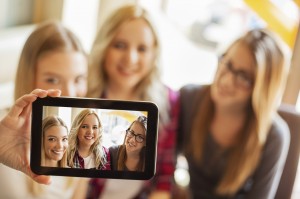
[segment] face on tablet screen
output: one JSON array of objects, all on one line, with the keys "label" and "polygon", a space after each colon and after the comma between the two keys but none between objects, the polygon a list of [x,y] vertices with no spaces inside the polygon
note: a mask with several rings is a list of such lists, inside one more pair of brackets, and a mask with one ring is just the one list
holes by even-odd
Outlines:
[{"label": "face on tablet screen", "polygon": [[[145,162],[145,154],[147,127],[147,112],[143,111],[116,110],[110,109],[101,109],[79,108],[63,107],[43,106],[43,112],[42,129],[41,166],[52,167],[58,167],[108,170],[106,169],[116,170],[143,171]],[[108,159],[108,154],[110,150],[110,158]]]},{"label": "face on tablet screen", "polygon": [[116,101],[79,98],[42,98],[33,103],[31,146],[31,168],[36,174],[88,177],[96,177],[126,179],[149,179],[154,175],[155,171],[156,152],[157,142],[158,110],[155,104],[148,102]]}]

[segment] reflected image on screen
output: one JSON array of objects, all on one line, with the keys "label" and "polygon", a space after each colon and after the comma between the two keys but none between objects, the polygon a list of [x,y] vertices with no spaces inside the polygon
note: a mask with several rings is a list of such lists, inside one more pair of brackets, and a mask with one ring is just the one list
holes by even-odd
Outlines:
[{"label": "reflected image on screen", "polygon": [[147,111],[118,110],[110,109],[78,108],[72,107],[43,106],[41,153],[41,167],[53,167],[83,169],[105,170],[120,171],[128,171],[145,172],[145,164],[146,142],[148,115]]}]

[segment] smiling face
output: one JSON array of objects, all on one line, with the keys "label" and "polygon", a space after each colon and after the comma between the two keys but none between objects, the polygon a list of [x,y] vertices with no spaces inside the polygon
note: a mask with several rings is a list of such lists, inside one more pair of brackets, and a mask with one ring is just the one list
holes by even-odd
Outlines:
[{"label": "smiling face", "polygon": [[248,104],[252,94],[252,87],[255,80],[255,62],[253,57],[250,51],[245,44],[241,43],[237,43],[232,46],[220,61],[219,63],[218,70],[215,76],[211,91],[211,95],[213,100],[217,106],[228,107],[244,107]]},{"label": "smiling face", "polygon": [[123,89],[132,89],[149,73],[152,68],[154,64],[156,47],[155,44],[156,43],[153,32],[145,20],[141,19],[134,19],[128,22],[125,22],[121,25],[120,29],[109,46],[107,50],[105,59],[104,64],[104,69],[108,77],[108,86],[115,88]]},{"label": "smiling face", "polygon": [[[139,153],[144,146],[146,145],[146,134],[145,130],[141,124],[137,122],[134,122],[131,126],[129,130],[127,131],[125,140],[126,150],[127,154],[132,153]],[[142,142],[138,142],[137,140],[143,140]]]},{"label": "smiling face", "polygon": [[35,78],[36,80],[35,84],[35,88],[46,89],[60,89],[62,92],[62,96],[83,97],[86,95],[87,89],[87,71],[88,65],[86,57],[82,53],[73,51],[74,52],[49,52],[43,55],[38,59],[36,67],[36,74]]},{"label": "smiling face", "polygon": [[100,129],[98,118],[93,114],[89,114],[91,115],[86,116],[79,128],[77,137],[78,137],[79,144],[79,148],[82,147],[91,147],[99,136],[99,127]]},{"label": "smiling face", "polygon": [[44,132],[44,144],[45,158],[45,162],[53,165],[57,165],[57,161],[61,160],[68,146],[68,134],[67,129],[63,126],[53,126],[49,128]]}]

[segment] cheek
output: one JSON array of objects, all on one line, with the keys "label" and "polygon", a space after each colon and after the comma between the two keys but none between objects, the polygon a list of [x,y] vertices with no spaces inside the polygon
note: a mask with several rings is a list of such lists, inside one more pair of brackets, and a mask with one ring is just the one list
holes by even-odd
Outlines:
[{"label": "cheek", "polygon": [[50,149],[54,147],[56,145],[53,143],[48,143],[50,142],[46,143],[45,144],[45,149]]}]

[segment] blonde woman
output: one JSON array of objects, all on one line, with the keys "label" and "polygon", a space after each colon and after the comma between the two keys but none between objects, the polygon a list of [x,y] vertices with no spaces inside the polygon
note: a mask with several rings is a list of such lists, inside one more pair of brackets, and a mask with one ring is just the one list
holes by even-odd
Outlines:
[{"label": "blonde woman", "polygon": [[289,146],[289,130],[286,124],[277,114],[277,109],[280,103],[288,72],[288,57],[282,41],[270,31],[262,29],[253,29],[235,41],[220,58],[218,68],[213,83],[205,86],[188,85],[181,89],[181,126],[178,137],[179,143],[179,148],[183,150],[188,162],[190,177],[190,187],[192,198],[260,198],[269,199],[274,198]]},{"label": "blonde woman", "polygon": [[95,111],[91,109],[84,109],[77,115],[72,123],[71,130],[69,137],[68,159],[68,163],[71,168],[94,169],[106,170],[110,170],[110,155],[108,151],[102,144],[102,125],[100,119]]},{"label": "blonde woman", "polygon": [[42,150],[42,160],[41,164],[42,166],[53,167],[67,167],[67,156],[66,152],[68,145],[68,129],[64,121],[60,118],[56,116],[49,116],[42,120],[42,131],[43,135]]},{"label": "blonde woman", "polygon": [[112,169],[115,170],[128,171],[132,171],[143,172],[145,168],[145,150],[146,144],[147,122],[147,117],[143,116],[139,116],[137,119],[132,122],[126,131],[123,144],[119,146],[113,146],[109,148],[111,156],[111,161]]},{"label": "blonde woman", "polygon": [[[27,39],[22,50],[16,75],[15,82],[15,100],[29,93],[36,88],[45,89],[60,89],[63,96],[73,96],[82,97],[86,95],[87,89],[87,81],[86,81],[88,65],[87,58],[80,42],[76,36],[59,22],[50,21],[39,24]],[[0,165],[0,198],[70,198],[74,195],[77,196],[80,194],[74,194],[78,181],[74,178],[61,177],[57,176],[52,177],[52,183],[48,186],[44,186],[40,185],[19,172]],[[16,186],[18,187],[18,192],[14,191]]]},{"label": "blonde woman", "polygon": [[90,196],[98,199],[99,195],[104,198],[130,198],[146,196],[151,197],[169,198],[172,184],[175,165],[174,153],[175,137],[177,125],[177,93],[165,86],[162,82],[160,75],[159,61],[160,57],[160,43],[157,31],[149,13],[144,9],[138,6],[132,5],[126,5],[116,10],[104,23],[97,35],[92,48],[89,61],[90,69],[88,84],[88,97],[128,100],[143,100],[152,101],[156,103],[160,109],[160,124],[158,136],[157,166],[156,174],[152,180],[148,181],[137,181],[107,180],[106,183],[100,179],[94,179],[89,190],[97,190],[98,195]]}]

